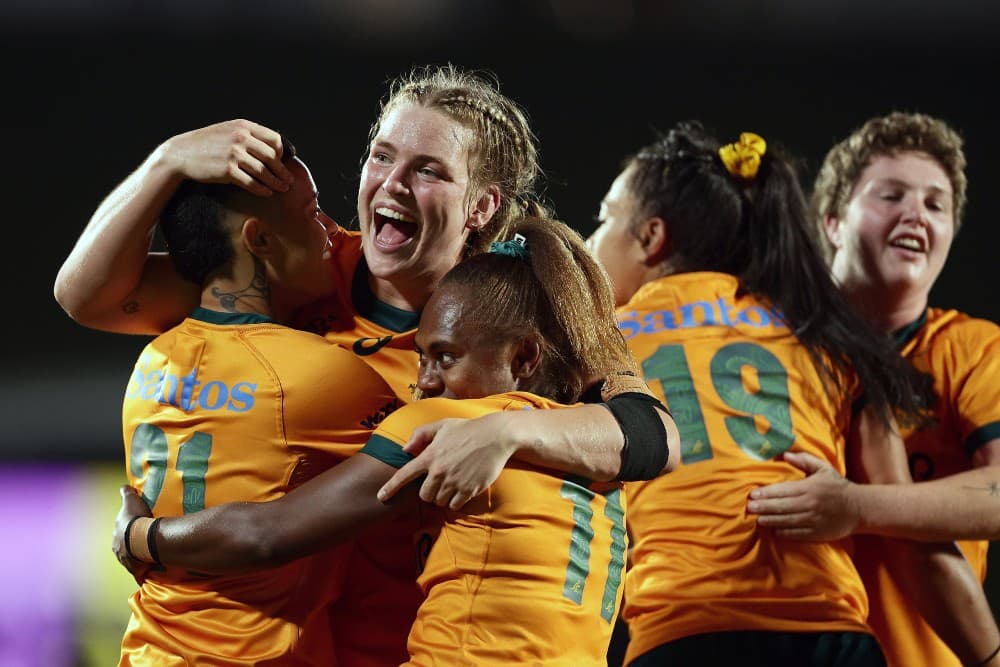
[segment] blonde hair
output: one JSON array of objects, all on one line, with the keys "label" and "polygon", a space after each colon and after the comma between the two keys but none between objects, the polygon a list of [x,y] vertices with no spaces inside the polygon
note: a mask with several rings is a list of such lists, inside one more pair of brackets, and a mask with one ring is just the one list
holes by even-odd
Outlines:
[{"label": "blonde hair", "polygon": [[491,221],[480,230],[469,234],[463,258],[487,251],[492,241],[509,237],[511,224],[525,214],[546,215],[547,209],[537,201],[536,184],[541,175],[536,138],[530,128],[526,112],[515,102],[500,92],[498,80],[490,73],[463,70],[449,63],[443,66],[425,66],[416,68],[392,81],[388,92],[381,104],[378,118],[370,129],[369,142],[374,140],[386,115],[400,104],[413,104],[438,110],[474,132],[473,146],[469,146],[470,199],[480,189],[490,184],[497,184],[501,194],[499,207]]}]

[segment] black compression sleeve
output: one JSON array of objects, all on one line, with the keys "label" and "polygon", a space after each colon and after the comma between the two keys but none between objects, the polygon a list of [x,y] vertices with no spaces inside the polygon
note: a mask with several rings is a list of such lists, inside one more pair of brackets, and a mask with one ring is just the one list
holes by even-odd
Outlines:
[{"label": "black compression sleeve", "polygon": [[633,481],[653,479],[659,475],[667,463],[669,451],[666,431],[657,410],[670,414],[665,406],[657,399],[646,394],[635,392],[628,392],[616,396],[604,403],[616,418],[624,436],[624,443],[621,454],[621,468],[615,480],[622,481]]}]

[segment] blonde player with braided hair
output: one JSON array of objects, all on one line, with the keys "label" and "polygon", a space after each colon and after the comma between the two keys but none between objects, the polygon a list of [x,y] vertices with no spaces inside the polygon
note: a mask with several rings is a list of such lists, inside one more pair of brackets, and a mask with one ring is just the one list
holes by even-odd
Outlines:
[{"label": "blonde player with braided hair", "polygon": [[[391,506],[375,500],[374,491],[410,458],[402,449],[415,427],[429,420],[562,408],[578,400],[595,379],[636,366],[614,321],[614,301],[607,277],[573,229],[550,220],[530,219],[514,225],[515,237],[456,266],[443,278],[424,311],[416,338],[420,355],[419,386],[427,398],[398,409],[380,425],[361,453],[274,502],[226,504],[184,517],[132,520],[146,510],[132,492],[118,521],[118,544],[153,545],[159,562],[167,566],[221,572],[274,565],[327,548],[416,499],[415,488]],[[625,548],[624,506],[619,483],[594,484],[582,477],[559,473],[536,463],[513,462],[487,491],[460,509],[441,512],[442,529],[428,556],[421,583],[427,595],[409,635],[410,665],[471,664],[603,665],[621,593]],[[139,558],[154,560],[150,550],[140,548]]]},{"label": "blonde player with braided hair", "polygon": [[[634,667],[657,665],[813,665],[855,667],[885,665],[885,658],[867,621],[867,596],[846,543],[787,541],[759,527],[744,505],[751,488],[788,478],[798,471],[780,459],[784,452],[808,452],[836,469],[883,481],[907,481],[904,451],[892,424],[894,410],[914,418],[919,412],[920,377],[896,353],[890,341],[874,330],[851,308],[832,281],[816,245],[806,203],[793,166],[777,146],[750,132],[722,145],[697,124],[681,124],[628,159],[601,205],[601,223],[591,242],[616,287],[620,326],[652,387],[659,389],[677,419],[681,437],[681,462],[676,471],[659,479],[629,485],[629,527],[634,540],[623,614],[631,632],[626,662]],[[999,634],[977,581],[956,549],[912,546],[898,562],[925,609],[937,609],[939,627],[971,659],[991,651]]]},{"label": "blonde player with braided hair", "polygon": [[[418,315],[442,276],[457,263],[507,235],[507,226],[533,204],[539,171],[535,140],[522,109],[499,91],[495,80],[451,66],[419,68],[392,84],[373,128],[362,167],[357,202],[359,232],[349,232],[331,224],[332,278],[327,296],[300,310],[289,323],[315,332],[353,351],[380,374],[403,401],[409,401],[417,360],[413,345]],[[56,278],[55,294],[63,308],[84,325],[121,332],[157,333],[182,320],[198,303],[198,288],[178,277],[167,256],[148,251],[161,208],[183,180],[236,184],[260,196],[286,191],[294,179],[281,162],[280,134],[266,127],[238,119],[186,133],[167,140],[101,203]],[[510,457],[526,449],[550,458],[549,465],[600,480],[649,478],[666,470],[669,417],[638,396],[647,389],[628,375],[616,374],[607,390],[631,389],[613,411],[586,405],[567,410],[498,413],[481,420],[443,422],[421,430],[420,445],[426,448],[385,490],[385,499],[414,477],[424,476],[421,497],[457,507],[491,484]],[[356,544],[356,568],[333,616],[338,649],[351,664],[388,664],[395,660],[419,599],[414,584],[421,519],[414,512],[366,533]]]}]

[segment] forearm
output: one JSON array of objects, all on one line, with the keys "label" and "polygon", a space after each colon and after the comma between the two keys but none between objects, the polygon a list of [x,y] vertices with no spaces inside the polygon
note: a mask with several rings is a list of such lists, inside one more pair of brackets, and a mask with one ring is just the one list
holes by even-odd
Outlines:
[{"label": "forearm", "polygon": [[969,539],[1000,540],[1000,466],[987,466],[936,480],[905,485],[877,484],[851,486],[850,493],[858,509],[859,521],[857,532],[926,541]]},{"label": "forearm", "polygon": [[499,414],[506,420],[505,431],[515,444],[514,458],[525,462],[574,474],[598,481],[609,481],[617,476],[621,467],[621,453],[624,442],[623,434],[615,418],[605,407],[595,404],[557,410],[538,410]]},{"label": "forearm", "polygon": [[[622,471],[622,453],[625,441],[621,425],[609,409],[602,405],[595,404],[557,410],[510,413],[511,438],[516,444],[514,458],[530,463],[582,476],[592,480],[605,481],[616,479]],[[653,409],[663,429],[651,446],[667,448],[668,454],[659,473],[673,469],[677,446],[669,446],[680,441],[673,419],[664,411]]]},{"label": "forearm", "polygon": [[977,665],[994,651],[1000,643],[1000,636],[992,612],[981,585],[967,561],[953,542],[919,543],[897,540],[886,540],[893,576],[937,634],[966,665]]},{"label": "forearm", "polygon": [[392,515],[401,507],[415,499],[416,488],[405,489],[390,505],[377,501],[376,492],[395,469],[366,455],[358,454],[275,501],[257,503],[241,502],[224,504],[181,517],[163,517],[154,536],[158,560],[164,565],[212,573],[232,572],[275,566],[347,541],[372,523]]},{"label": "forearm", "polygon": [[[164,206],[184,177],[171,165],[165,147],[161,146],[146,159],[141,166],[111,192],[97,209],[58,273],[54,288],[55,298],[70,316],[82,324],[96,328],[138,333],[153,333],[140,317],[124,317],[123,308],[140,287],[157,219]],[[198,293],[196,286],[190,285],[185,288],[189,299]],[[181,319],[188,312],[181,310],[174,321]]]}]

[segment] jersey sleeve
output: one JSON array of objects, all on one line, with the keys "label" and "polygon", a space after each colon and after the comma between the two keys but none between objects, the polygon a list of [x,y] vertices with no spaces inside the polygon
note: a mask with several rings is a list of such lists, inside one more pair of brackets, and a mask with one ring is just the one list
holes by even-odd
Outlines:
[{"label": "jersey sleeve", "polygon": [[950,351],[949,363],[954,367],[948,392],[959,420],[959,427],[965,440],[966,451],[970,456],[989,441],[1000,437],[1000,383],[996,382],[1000,374],[1000,327],[986,320],[973,320],[964,327],[959,340]]}]

